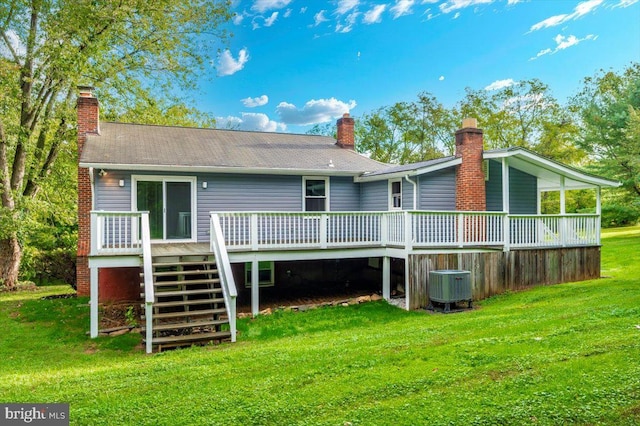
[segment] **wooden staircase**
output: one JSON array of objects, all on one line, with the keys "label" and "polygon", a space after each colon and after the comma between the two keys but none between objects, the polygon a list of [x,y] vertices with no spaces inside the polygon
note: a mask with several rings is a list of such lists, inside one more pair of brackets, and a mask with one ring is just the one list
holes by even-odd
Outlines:
[{"label": "wooden staircase", "polygon": [[[164,349],[213,342],[221,342],[230,338],[229,323],[215,258],[211,253],[198,255],[154,256],[152,260],[154,295],[152,322],[152,343],[154,350],[160,351]],[[141,273],[141,287],[144,293],[144,274]],[[146,327],[141,331],[146,340]]]}]

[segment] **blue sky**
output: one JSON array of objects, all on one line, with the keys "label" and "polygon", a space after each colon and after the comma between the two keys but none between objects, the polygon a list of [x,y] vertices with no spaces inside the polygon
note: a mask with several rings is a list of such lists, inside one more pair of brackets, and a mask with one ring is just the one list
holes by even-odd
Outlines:
[{"label": "blue sky", "polygon": [[476,90],[489,90],[523,80],[537,78],[550,86],[553,95],[562,103],[579,90],[585,77],[592,76],[600,69],[622,70],[633,61],[640,62],[640,0],[374,0],[313,0],[234,0],[232,6],[236,16],[228,28],[234,35],[216,60],[210,76],[202,80],[195,95],[196,107],[217,117],[219,127],[231,126],[239,129],[304,133],[314,124],[333,122],[346,111],[357,117],[381,107],[400,101],[412,101],[419,92],[428,91],[449,108],[463,98],[466,86]]}]

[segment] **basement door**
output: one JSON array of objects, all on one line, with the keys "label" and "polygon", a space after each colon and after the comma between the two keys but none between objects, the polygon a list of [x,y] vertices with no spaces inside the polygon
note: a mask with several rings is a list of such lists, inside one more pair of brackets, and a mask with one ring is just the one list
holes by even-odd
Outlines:
[{"label": "basement door", "polygon": [[195,218],[195,190],[196,178],[182,177],[142,176],[133,176],[132,204],[134,211],[149,211],[149,218],[151,239],[158,241],[196,241]]}]

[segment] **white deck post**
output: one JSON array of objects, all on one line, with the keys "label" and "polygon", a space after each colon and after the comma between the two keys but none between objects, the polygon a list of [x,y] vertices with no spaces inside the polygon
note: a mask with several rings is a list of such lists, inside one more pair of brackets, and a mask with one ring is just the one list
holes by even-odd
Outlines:
[{"label": "white deck post", "polygon": [[259,249],[258,234],[259,236],[258,227],[258,216],[256,213],[252,213],[250,217],[250,223],[251,231],[250,229],[251,243],[251,249],[254,251],[258,251]]},{"label": "white deck post", "polygon": [[94,338],[98,337],[98,326],[99,322],[98,313],[98,267],[91,267],[90,270],[90,337]]},{"label": "white deck post", "polygon": [[565,182],[565,177],[561,175],[560,180],[560,212],[561,216],[559,225],[560,241],[562,246],[565,247],[567,244],[567,235],[566,212],[566,205]]},{"label": "white deck post", "polygon": [[320,217],[319,230],[320,242],[320,246],[323,250],[327,248],[328,234],[328,228],[327,224],[328,220],[328,216],[326,214],[322,214]]},{"label": "white deck post", "polygon": [[259,260],[253,260],[251,264],[251,307],[253,316],[257,316],[259,313]]},{"label": "white deck post", "polygon": [[510,179],[509,162],[507,157],[502,157],[502,209],[506,214],[503,223],[503,251],[508,252],[510,249],[510,220],[509,216],[510,210],[510,193],[509,186]]},{"label": "white deck post", "polygon": [[391,274],[390,261],[390,257],[384,256],[382,259],[382,288],[383,298],[388,301],[390,300],[391,292]]},{"label": "white deck post", "polygon": [[598,186],[596,189],[596,213],[598,217],[597,216],[596,223],[596,242],[599,246],[601,242],[601,187]]}]

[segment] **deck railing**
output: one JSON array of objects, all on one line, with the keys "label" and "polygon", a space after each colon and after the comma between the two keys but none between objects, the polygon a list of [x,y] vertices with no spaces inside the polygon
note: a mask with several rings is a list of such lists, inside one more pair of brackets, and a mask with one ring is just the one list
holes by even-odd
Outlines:
[{"label": "deck railing", "polygon": [[[222,212],[218,214],[222,236],[228,251],[291,250],[367,247],[393,247],[411,249],[483,247],[523,248],[581,246],[598,245],[600,241],[600,216],[593,214],[548,215],[508,215],[502,212],[401,211],[386,212]],[[92,255],[131,254],[142,254],[142,241],[140,236],[141,212],[93,211],[91,215],[92,225]]]},{"label": "deck railing", "polygon": [[227,212],[218,214],[223,235],[228,249],[232,251],[254,251],[274,249],[318,249],[366,246],[371,247],[398,247],[411,249],[428,248],[498,247],[513,248],[579,246],[599,244],[599,233],[600,227],[598,215],[510,215],[500,212],[397,211],[399,212]]},{"label": "deck railing", "polygon": [[236,309],[237,291],[226,248],[226,246],[218,215],[212,214],[210,219],[211,233],[211,251],[215,254],[218,271],[229,322],[232,343],[236,341]]},{"label": "deck railing", "polygon": [[142,240],[139,232],[141,224],[141,212],[111,211],[91,211],[91,254],[96,255],[121,254],[142,254]]}]

